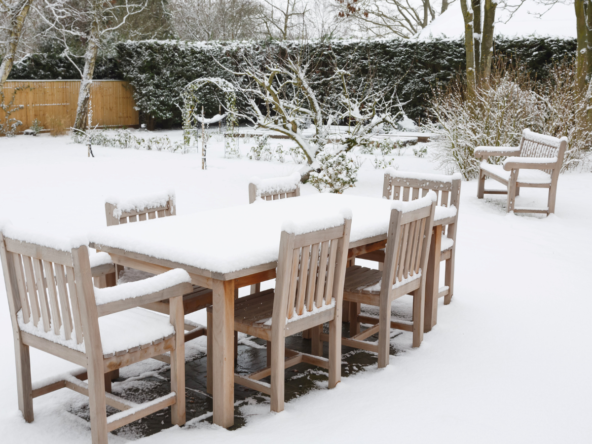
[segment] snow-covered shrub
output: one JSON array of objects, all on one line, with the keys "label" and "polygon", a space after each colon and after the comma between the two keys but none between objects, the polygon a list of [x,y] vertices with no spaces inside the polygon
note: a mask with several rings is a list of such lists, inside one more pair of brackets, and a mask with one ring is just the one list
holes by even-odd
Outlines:
[{"label": "snow-covered shrub", "polygon": [[5,92],[0,87],[0,110],[2,110],[4,115],[4,120],[0,119],[0,133],[1,133],[8,137],[15,136],[18,127],[22,125],[22,121],[15,118],[11,117],[12,114],[24,108],[24,105],[15,105],[14,103],[18,92],[24,89],[28,89],[28,87],[17,87],[13,89],[9,99],[5,96]]},{"label": "snow-covered shrub", "polygon": [[[584,99],[583,94],[577,91],[574,65],[570,62],[564,62],[552,68],[552,76],[543,82],[536,82],[529,78],[522,66],[498,64],[493,70],[490,83],[477,88],[475,100],[467,100],[464,84],[460,81],[445,90],[436,90],[431,108],[435,122],[427,129],[434,134],[435,158],[444,169],[452,169],[461,173],[466,180],[477,177],[480,161],[474,157],[474,149],[478,146],[519,146],[523,129],[528,128],[533,131],[558,137],[567,136],[570,142],[563,169],[572,168],[581,163],[592,144],[592,136],[586,125]],[[501,163],[505,158],[489,158],[490,163]]]},{"label": "snow-covered shrub", "polygon": [[137,136],[128,130],[106,130],[91,129],[86,131],[77,131],[73,134],[72,138],[75,143],[81,143],[109,147],[128,149],[148,150],[185,153],[186,149],[182,141],[171,141],[168,136],[160,137],[151,137],[145,138]]},{"label": "snow-covered shrub", "polygon": [[427,147],[423,146],[422,147],[413,149],[413,153],[415,157],[422,158],[426,157],[427,153]]},{"label": "snow-covered shrub", "polygon": [[299,164],[303,164],[307,162],[306,158],[302,152],[299,147],[293,147],[289,149],[289,153],[295,163]]},{"label": "snow-covered shrub", "polygon": [[247,154],[247,158],[251,160],[272,160],[270,159],[264,159],[264,156],[267,151],[269,151],[268,143],[269,135],[265,135],[261,136],[255,136],[256,143],[251,149],[249,153]]},{"label": "snow-covered shrub", "polygon": [[309,183],[311,184],[321,192],[326,188],[332,193],[340,194],[347,189],[355,186],[357,179],[357,175],[358,171],[361,166],[361,162],[352,153],[341,151],[336,154],[330,153],[324,150],[316,156],[321,169],[310,172]]},{"label": "snow-covered shrub", "polygon": [[390,167],[396,169],[398,169],[398,167],[395,163],[395,159],[388,159],[388,160],[383,156],[381,157],[375,157],[372,164],[375,170],[376,169],[385,169]]},{"label": "snow-covered shrub", "polygon": [[37,119],[35,119],[32,123],[29,129],[34,136],[35,136],[41,132],[44,128],[41,124],[41,122]]},{"label": "snow-covered shrub", "polygon": [[286,152],[281,144],[278,144],[275,151],[275,157],[279,162],[284,163],[285,161],[285,156]]}]

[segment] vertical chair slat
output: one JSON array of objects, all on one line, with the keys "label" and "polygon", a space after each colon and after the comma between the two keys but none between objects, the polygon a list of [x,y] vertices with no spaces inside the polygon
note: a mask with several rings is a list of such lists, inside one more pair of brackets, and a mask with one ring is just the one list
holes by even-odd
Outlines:
[{"label": "vertical chair slat", "polygon": [[337,258],[337,249],[338,243],[335,239],[331,240],[328,270],[327,282],[325,294],[325,304],[330,304],[333,293],[333,289],[335,272],[335,266]]},{"label": "vertical chair slat", "polygon": [[51,312],[52,323],[54,334],[59,335],[61,326],[61,318],[59,310],[59,306],[54,276],[54,271],[52,265],[52,263],[44,260],[43,265],[47,286]]},{"label": "vertical chair slat", "polygon": [[40,304],[41,312],[41,316],[43,320],[44,324],[44,331],[49,331],[51,322],[51,319],[48,304],[46,289],[46,285],[45,280],[42,269],[41,260],[37,259],[33,259],[33,263],[38,294]]},{"label": "vertical chair slat", "polygon": [[35,281],[32,266],[32,259],[28,256],[22,256],[26,279],[26,284],[29,295],[29,299],[31,306],[31,310],[33,317],[33,322],[35,326],[38,326],[39,321],[40,317],[40,311]]},{"label": "vertical chair slat", "polygon": [[448,207],[449,197],[449,192],[444,190],[442,190],[441,193],[441,200],[440,205],[446,207]]},{"label": "vertical chair slat", "polygon": [[298,293],[297,297],[296,306],[296,310],[298,315],[302,315],[304,310],[305,293],[307,286],[307,281],[309,264],[310,246],[302,247],[301,259],[301,263],[299,277]]},{"label": "vertical chair slat", "polygon": [[141,213],[138,215],[139,221],[143,221],[147,220],[146,213]]},{"label": "vertical chair slat", "polygon": [[317,243],[312,245],[311,253],[310,268],[307,290],[306,295],[306,306],[308,311],[312,311],[315,299],[315,289],[318,272],[317,273],[319,254],[319,244]]},{"label": "vertical chair slat", "polygon": [[430,191],[429,188],[423,188],[422,191],[422,197],[425,197],[428,193]]},{"label": "vertical chair slat", "polygon": [[156,217],[156,212],[154,211],[150,211],[148,214],[148,218],[151,219],[155,219]]},{"label": "vertical chair slat", "polygon": [[316,295],[315,299],[317,308],[321,307],[323,303],[323,298],[325,287],[327,267],[327,262],[329,246],[329,241],[322,242],[321,248],[317,286],[316,287]]},{"label": "vertical chair slat", "polygon": [[409,232],[408,245],[407,251],[405,256],[404,275],[404,279],[408,278],[410,273],[411,265],[411,257],[414,245],[413,246],[415,235],[415,231],[417,223],[418,222],[414,221],[408,224],[409,228]]},{"label": "vertical chair slat", "polygon": [[412,240],[412,245],[413,245],[412,249],[409,263],[408,268],[409,273],[412,277],[415,273],[415,265],[417,253],[417,247],[419,243],[420,221],[415,222],[414,232]]},{"label": "vertical chair slat", "polygon": [[406,224],[403,228],[402,232],[403,236],[401,243],[402,243],[401,250],[401,255],[398,276],[397,278],[400,282],[403,278],[404,271],[405,265],[405,259],[407,251],[407,247],[409,231],[409,224]]},{"label": "vertical chair slat", "polygon": [[83,337],[83,333],[78,302],[76,285],[74,277],[74,269],[71,267],[66,267],[66,271],[67,281],[70,298],[71,305],[72,309],[72,315],[74,323],[74,327],[77,345],[78,344],[82,343]]},{"label": "vertical chair slat", "polygon": [[295,249],[292,254],[292,266],[290,279],[289,294],[287,309],[288,310],[287,317],[289,319],[293,318],[294,310],[294,306],[295,300],[297,279],[299,266],[299,250]]},{"label": "vertical chair slat", "polygon": [[395,200],[400,200],[401,192],[400,188],[402,188],[398,185],[395,185],[393,188],[393,194],[392,199]]},{"label": "vertical chair slat", "polygon": [[60,304],[62,321],[64,328],[65,336],[66,340],[70,340],[72,331],[72,321],[70,305],[68,299],[68,293],[66,287],[66,280],[63,266],[60,264],[54,264],[58,292]]},{"label": "vertical chair slat", "polygon": [[404,187],[403,188],[403,193],[402,200],[406,202],[409,201],[410,189],[411,188],[406,186]]},{"label": "vertical chair slat", "polygon": [[[421,220],[421,226],[419,232],[419,239],[416,260],[414,266],[414,273],[419,273],[419,271],[421,264],[421,253],[423,246],[425,235],[425,227],[427,218],[426,220],[425,218]],[[425,272],[425,270],[422,271]]]},{"label": "vertical chair slat", "polygon": [[24,323],[29,323],[31,315],[31,311],[27,295],[25,284],[25,280],[23,272],[21,257],[18,253],[13,253],[13,262],[14,262],[17,284],[23,317]]},{"label": "vertical chair slat", "polygon": [[413,189],[412,196],[412,200],[415,200],[419,198],[419,188],[415,187]]},{"label": "vertical chair slat", "polygon": [[132,215],[130,216],[129,217],[129,221],[130,223],[137,222],[137,217],[136,215]]},{"label": "vertical chair slat", "polygon": [[158,210],[158,217],[160,218],[165,217],[165,211],[163,210]]},{"label": "vertical chair slat", "polygon": [[122,217],[121,219],[120,217],[119,224],[125,224],[127,223],[127,219],[126,217]]}]

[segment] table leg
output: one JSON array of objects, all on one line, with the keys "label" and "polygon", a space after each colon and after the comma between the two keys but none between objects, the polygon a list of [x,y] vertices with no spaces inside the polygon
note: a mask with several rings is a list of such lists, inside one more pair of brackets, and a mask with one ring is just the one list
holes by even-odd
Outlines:
[{"label": "table leg", "polygon": [[441,245],[442,229],[442,225],[437,225],[433,229],[428,261],[426,281],[425,298],[424,332],[429,332],[437,322],[437,313],[439,289],[439,277]]},{"label": "table leg", "polygon": [[213,323],[212,327],[213,341],[213,423],[226,428],[234,426],[234,302],[235,294],[233,281],[221,281],[213,280]]}]

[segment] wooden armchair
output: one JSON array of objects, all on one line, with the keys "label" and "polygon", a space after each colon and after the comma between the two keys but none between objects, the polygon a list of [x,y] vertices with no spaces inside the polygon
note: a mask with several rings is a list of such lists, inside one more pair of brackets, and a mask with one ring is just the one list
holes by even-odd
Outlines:
[{"label": "wooden armchair", "polygon": [[[268,367],[248,376],[235,375],[234,382],[267,394],[271,397],[271,410],[277,412],[284,410],[284,369],[303,362],[329,369],[329,388],[334,388],[341,378],[341,316],[343,289],[351,225],[351,215],[336,215],[328,221],[319,221],[316,231],[306,232],[296,223],[284,228],[281,237],[275,290],[271,289],[239,299],[236,303],[234,325],[235,330],[268,341]],[[329,359],[285,349],[285,338],[311,328],[319,327],[329,322]],[[212,388],[211,368],[208,368],[208,391]],[[212,309],[208,306],[208,324],[212,319]],[[208,354],[210,357],[212,342],[208,336]],[[271,377],[270,383],[260,381],[267,376]]]},{"label": "wooden armchair", "polygon": [[[89,397],[92,443],[107,444],[109,432],[172,405],[172,423],[179,425],[185,424],[185,381],[182,295],[191,291],[190,276],[183,270],[173,270],[145,281],[103,289],[94,289],[92,281],[88,249],[83,245],[40,238],[39,243],[31,239],[36,236],[6,226],[0,233],[0,252],[14,335],[17,373],[18,403],[26,422],[34,421],[33,399],[62,388],[69,388]],[[106,392],[112,382],[108,374],[122,367],[162,354],[170,351],[171,377],[171,393],[152,401],[138,405]],[[43,385],[32,385],[31,378],[29,347],[36,348],[86,368],[86,373],[74,375],[69,374]],[[170,317],[136,307],[166,299],[170,301]],[[106,417],[107,404],[122,412]]]},{"label": "wooden armchair", "polygon": [[[160,195],[153,195],[145,198],[128,200],[108,199],[105,205],[107,226],[111,226],[172,216],[176,215],[175,193],[167,193]],[[212,290],[207,288],[194,285],[191,291],[183,296],[183,308],[185,315],[204,309],[212,303]],[[198,324],[186,322],[185,342],[194,339],[207,333],[206,328]],[[169,300],[150,302],[143,307],[165,314],[169,314]],[[99,271],[99,266],[92,267],[94,278]],[[119,273],[122,267],[118,266],[119,270],[113,270]],[[113,277],[110,281],[115,282],[117,278]],[[92,257],[96,263],[100,259]],[[102,254],[110,256],[106,253],[97,253]]]},{"label": "wooden armchair", "polygon": [[[485,194],[507,194],[507,212],[524,213],[543,213],[548,215],[554,213],[558,178],[563,164],[563,159],[567,146],[568,141],[565,136],[560,139],[550,136],[535,133],[525,128],[519,147],[477,147],[474,152],[476,159],[483,159],[480,165],[478,193],[477,198],[482,199]],[[548,208],[533,209],[527,208],[515,208],[515,198],[519,195],[520,187],[548,188]],[[487,176],[507,186],[507,191],[493,190],[485,190],[485,181]],[[502,165],[492,165],[486,162],[489,157],[499,157],[508,156]]]},{"label": "wooden armchair", "polygon": [[[286,177],[266,179],[252,178],[249,184],[249,203],[252,204],[259,199],[265,201],[275,200],[300,196],[300,183],[301,175],[296,172],[291,175]],[[251,295],[260,291],[260,283],[251,285]]]},{"label": "wooden armchair", "polygon": [[[423,339],[426,272],[437,194],[430,190],[426,196],[412,202],[394,201],[392,206],[383,271],[357,266],[347,268],[344,293],[344,301],[371,305],[379,307],[379,317],[353,315],[350,319],[350,324],[356,324],[354,330],[359,331],[359,322],[374,324],[373,326],[348,338],[342,338],[343,345],[366,350],[378,353],[378,368],[386,367],[389,363],[390,329],[394,328],[413,332],[413,347],[419,347]],[[413,295],[413,323],[391,321],[391,301],[408,294]],[[369,343],[364,340],[378,333],[378,344]]]}]

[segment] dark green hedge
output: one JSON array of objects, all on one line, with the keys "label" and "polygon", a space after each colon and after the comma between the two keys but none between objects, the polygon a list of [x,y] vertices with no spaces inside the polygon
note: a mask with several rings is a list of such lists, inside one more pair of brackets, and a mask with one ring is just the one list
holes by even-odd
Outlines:
[{"label": "dark green hedge", "polygon": [[[365,88],[387,88],[390,94],[395,91],[409,117],[417,120],[425,117],[432,86],[446,84],[465,68],[465,51],[462,41],[437,40],[429,41],[385,40],[290,42],[233,42],[193,43],[173,41],[152,41],[126,42],[117,44],[115,57],[101,59],[97,65],[97,78],[127,79],[134,86],[137,105],[144,116],[150,116],[162,125],[168,126],[180,124],[179,93],[188,82],[201,77],[222,77],[232,81],[233,76],[219,65],[236,70],[246,62],[260,66],[271,60],[284,57],[288,54],[299,57],[311,65],[311,76],[321,100],[331,101],[338,88],[335,82],[328,80],[336,67],[348,69],[353,73],[349,86],[353,92]],[[532,75],[542,79],[547,75],[549,66],[555,61],[575,55],[577,41],[546,38],[498,39],[495,43],[496,55],[518,59],[526,65]],[[59,57],[44,59],[40,56],[31,56],[29,61],[16,67],[11,74],[11,78],[77,78],[78,74]],[[208,115],[217,110],[216,91],[203,91]]]}]

